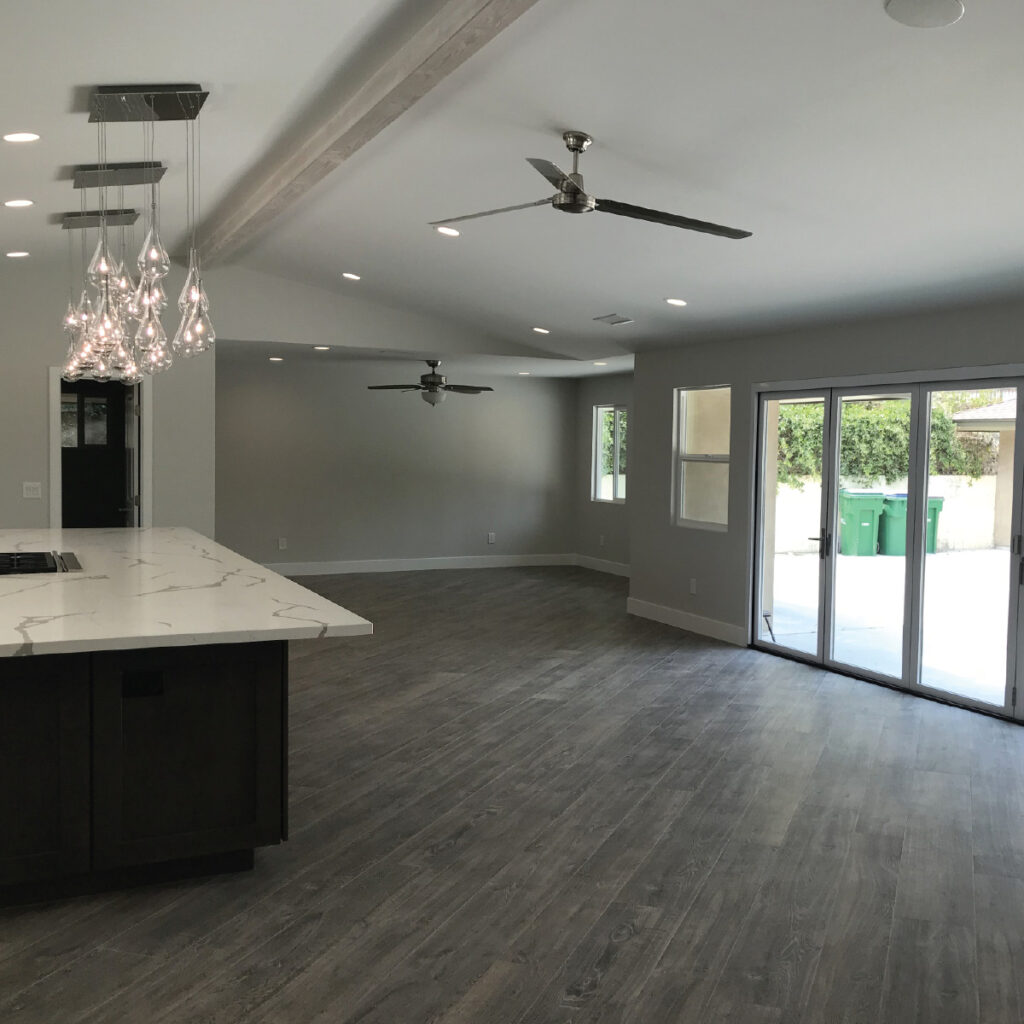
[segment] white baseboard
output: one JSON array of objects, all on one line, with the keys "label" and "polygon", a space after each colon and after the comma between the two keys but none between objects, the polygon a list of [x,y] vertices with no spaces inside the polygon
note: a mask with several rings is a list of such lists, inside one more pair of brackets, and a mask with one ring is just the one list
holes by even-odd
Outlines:
[{"label": "white baseboard", "polygon": [[366,560],[277,563],[266,564],[266,568],[285,576],[307,576],[362,573],[394,572],[419,570],[495,568],[525,566],[576,565],[576,556],[572,554],[537,554],[533,555],[483,555],[417,558],[373,559]]},{"label": "white baseboard", "polygon": [[631,576],[631,569],[629,564],[612,561],[581,554],[577,554],[573,564],[600,572],[626,577]]},{"label": "white baseboard", "polygon": [[285,576],[307,576],[448,569],[465,569],[563,565],[578,566],[614,575],[629,577],[631,568],[627,564],[575,554],[536,554],[532,555],[485,555],[419,558],[374,559],[364,560],[266,563],[266,568]]},{"label": "white baseboard", "polygon": [[631,614],[730,643],[739,646],[747,646],[747,632],[743,627],[630,597],[627,601],[627,612]]}]

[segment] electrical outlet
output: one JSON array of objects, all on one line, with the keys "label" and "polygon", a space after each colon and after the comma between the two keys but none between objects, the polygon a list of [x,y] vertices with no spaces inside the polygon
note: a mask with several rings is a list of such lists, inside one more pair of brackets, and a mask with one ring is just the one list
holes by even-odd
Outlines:
[{"label": "electrical outlet", "polygon": [[41,482],[23,482],[23,499],[41,499]]},{"label": "electrical outlet", "polygon": [[496,536],[495,532],[487,532],[487,544],[494,544],[496,541]]},{"label": "electrical outlet", "polygon": [[689,592],[692,596],[697,594],[697,578],[690,578],[689,583]]},{"label": "electrical outlet", "polygon": [[605,535],[601,534],[603,535],[599,535],[599,546],[603,547],[605,544]]},{"label": "electrical outlet", "polygon": [[278,550],[287,550],[287,537],[278,537]]}]

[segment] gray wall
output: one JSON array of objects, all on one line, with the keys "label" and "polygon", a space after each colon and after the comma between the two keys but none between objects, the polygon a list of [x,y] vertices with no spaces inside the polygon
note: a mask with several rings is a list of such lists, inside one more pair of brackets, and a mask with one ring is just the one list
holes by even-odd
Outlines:
[{"label": "gray wall", "polygon": [[[1016,302],[868,321],[638,354],[635,367],[629,486],[631,598],[746,628],[749,589],[748,556],[751,535],[753,443],[752,395],[754,382],[773,382],[904,371],[927,371],[969,366],[1024,363],[1020,324],[1024,321],[1024,303]],[[730,498],[728,531],[722,533],[678,527],[671,523],[673,388],[700,385],[732,385]],[[690,577],[698,579],[698,594],[690,596],[687,585]]]},{"label": "gray wall", "polygon": [[[297,352],[282,363],[269,363],[264,356],[218,354],[217,380],[217,541],[265,563],[573,552],[576,463],[576,386],[572,381],[473,378],[472,383],[493,384],[495,394],[450,397],[433,409],[414,394],[366,391],[367,385],[417,377],[420,368],[404,361],[320,359]],[[287,551],[277,550],[279,536],[288,537]],[[495,545],[485,543],[488,530],[497,533]]]},{"label": "gray wall", "polygon": [[[595,405],[625,405],[631,412],[633,375],[614,375],[580,379],[577,388],[576,532],[575,553],[627,565],[630,561],[628,506],[631,484],[627,471],[627,503],[619,504],[592,501],[592,478],[593,410]],[[631,472],[632,459],[631,438],[627,438],[628,468]]]},{"label": "gray wall", "polygon": [[[0,308],[4,310],[3,369],[0,386],[0,524],[12,528],[49,526],[48,470],[49,367],[62,364],[66,348],[60,321],[67,301],[67,267],[6,260],[0,287]],[[211,535],[213,527],[214,478],[214,358],[200,357],[192,365],[175,367],[153,381],[154,434],[153,477],[154,489],[153,520],[156,525],[186,525]],[[42,500],[22,499],[22,481],[41,481],[43,492]],[[180,279],[167,290],[176,295]]]}]

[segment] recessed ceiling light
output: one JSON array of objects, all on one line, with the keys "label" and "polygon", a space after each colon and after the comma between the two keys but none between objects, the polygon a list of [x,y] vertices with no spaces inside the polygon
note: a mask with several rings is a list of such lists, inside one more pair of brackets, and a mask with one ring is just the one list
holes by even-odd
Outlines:
[{"label": "recessed ceiling light", "polygon": [[532,330],[539,334],[545,335],[550,334],[550,330],[540,327],[533,327]]},{"label": "recessed ceiling light", "polygon": [[283,361],[283,357],[271,356],[273,357],[269,357],[269,361],[274,362],[279,362]]},{"label": "recessed ceiling light", "polygon": [[37,141],[40,137],[38,134],[30,132],[16,132],[3,135],[3,140],[7,142],[20,143]]},{"label": "recessed ceiling light", "polygon": [[29,207],[33,205],[33,201],[28,199],[12,199],[4,202],[4,206],[10,208],[18,208]]},{"label": "recessed ceiling light", "polygon": [[360,275],[348,272],[345,272],[342,274],[343,278],[354,281],[358,281],[361,280]]},{"label": "recessed ceiling light", "polygon": [[321,345],[317,345],[312,348],[317,351],[330,351],[330,346]]},{"label": "recessed ceiling light", "polygon": [[685,307],[687,304],[686,300],[681,299],[677,298],[668,298],[664,301],[673,306],[680,307]]},{"label": "recessed ceiling light", "polygon": [[521,376],[527,376],[532,374],[528,371],[521,371],[517,374]]},{"label": "recessed ceiling light", "polygon": [[604,366],[608,365],[607,362],[601,361],[595,361],[593,365],[598,366]]},{"label": "recessed ceiling light", "polygon": [[447,226],[439,226],[435,228],[437,232],[448,237],[457,237],[461,234],[458,230]]},{"label": "recessed ceiling light", "polygon": [[16,259],[29,257],[30,253],[26,251],[13,251],[5,253],[8,258]]}]

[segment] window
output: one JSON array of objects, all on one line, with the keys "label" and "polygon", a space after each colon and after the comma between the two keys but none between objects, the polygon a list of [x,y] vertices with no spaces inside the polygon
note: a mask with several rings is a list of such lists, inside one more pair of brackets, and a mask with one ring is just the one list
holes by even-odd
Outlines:
[{"label": "window", "polygon": [[627,431],[628,419],[627,408],[620,406],[595,406],[594,413],[592,492],[592,501],[624,502],[626,496],[627,446]]},{"label": "window", "polygon": [[675,505],[675,521],[678,525],[722,529],[728,524],[731,389],[727,387],[697,389],[677,389],[675,417],[676,426]]}]

